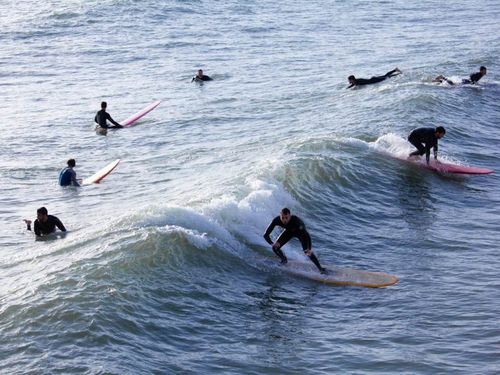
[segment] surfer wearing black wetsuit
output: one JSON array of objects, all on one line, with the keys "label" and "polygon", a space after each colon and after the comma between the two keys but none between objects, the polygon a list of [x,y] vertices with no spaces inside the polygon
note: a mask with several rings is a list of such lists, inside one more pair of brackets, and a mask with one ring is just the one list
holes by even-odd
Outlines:
[{"label": "surfer wearing black wetsuit", "polygon": [[[105,101],[101,102],[101,110],[97,112],[96,116],[95,117],[95,121],[98,125],[99,127],[104,129],[113,128],[123,128],[123,126],[114,120],[112,118],[109,113],[106,112],[107,104]],[[108,120],[115,125],[112,127],[108,126],[107,121]]]},{"label": "surfer wearing black wetsuit", "polygon": [[348,80],[350,84],[347,88],[353,88],[351,87],[377,83],[383,81],[388,78],[395,76],[402,73],[398,68],[396,68],[381,76],[374,76],[369,79],[359,78],[355,78],[354,74],[350,76],[349,75]]},{"label": "surfer wearing black wetsuit", "polygon": [[76,173],[73,168],[75,167],[76,163],[74,159],[69,159],[67,162],[67,167],[63,169],[60,173],[59,178],[59,182],[60,186],[80,186],[76,178]]},{"label": "surfer wearing black wetsuit", "polygon": [[203,70],[201,69],[200,68],[197,72],[197,74],[193,77],[191,82],[195,81],[198,82],[205,81],[209,81],[213,80],[212,78],[208,76],[203,74]]},{"label": "surfer wearing black wetsuit", "polygon": [[[61,221],[57,217],[52,215],[48,215],[48,210],[44,207],[42,207],[37,210],[37,218],[34,223],[34,231],[36,236],[44,236],[55,232],[57,226],[62,232],[66,232],[66,229]],[[24,220],[27,225],[27,230],[31,230],[31,220],[26,220]]]},{"label": "surfer wearing black wetsuit", "polygon": [[419,128],[412,131],[409,136],[408,140],[411,144],[417,148],[417,150],[409,154],[409,156],[420,156],[426,153],[426,161],[428,166],[430,159],[430,151],[432,147],[434,150],[434,157],[437,161],[438,144],[438,140],[444,136],[446,132],[443,126],[439,126],[435,128]]},{"label": "surfer wearing black wetsuit", "polygon": [[481,66],[479,72],[474,73],[470,75],[470,79],[463,79],[462,82],[464,84],[476,84],[483,76],[487,74],[487,70],[485,66]]},{"label": "surfer wearing black wetsuit", "polygon": [[[483,76],[487,74],[487,69],[485,66],[481,66],[479,72],[474,73],[469,76],[470,79],[462,79],[462,84],[476,84]],[[437,82],[441,83],[446,82],[451,85],[454,85],[454,82],[442,75],[440,75],[433,79],[433,82]]]},{"label": "surfer wearing black wetsuit", "polygon": [[[281,260],[281,263],[285,264],[288,260],[281,249],[292,237],[298,238],[301,243],[304,252],[322,273],[326,271],[320,264],[318,259],[312,251],[311,238],[305,227],[304,222],[299,217],[292,215],[288,208],[283,208],[281,211],[279,216],[275,217],[269,225],[264,235],[264,239],[272,246],[272,249]],[[270,237],[270,235],[276,226],[281,227],[285,229],[279,236],[274,244]]]}]

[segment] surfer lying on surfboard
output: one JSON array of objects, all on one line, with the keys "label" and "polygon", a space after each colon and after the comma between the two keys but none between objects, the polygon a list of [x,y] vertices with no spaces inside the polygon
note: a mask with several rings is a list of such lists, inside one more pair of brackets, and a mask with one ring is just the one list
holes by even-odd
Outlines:
[{"label": "surfer lying on surfboard", "polygon": [[[109,113],[106,112],[107,104],[104,100],[102,103],[101,101],[101,110],[98,111],[94,119],[98,126],[103,129],[114,128],[123,128],[123,126],[114,120],[112,118]],[[113,126],[108,126],[107,121],[108,120],[115,125]]]},{"label": "surfer lying on surfboard", "polygon": [[[462,79],[462,84],[476,84],[483,76],[487,74],[487,69],[485,66],[481,66],[479,72],[474,73],[469,76],[470,79]],[[449,79],[442,75],[440,75],[433,79],[433,82],[437,82],[441,83],[446,82],[450,85],[454,85],[455,83]]]},{"label": "surfer lying on surfboard", "polygon": [[355,86],[365,85],[377,83],[382,81],[390,77],[401,74],[402,72],[397,68],[396,68],[381,76],[374,76],[369,79],[361,78],[355,78],[354,74],[350,76],[349,75],[348,80],[350,84],[347,88],[351,88]]},{"label": "surfer lying on surfboard", "polygon": [[[61,221],[57,217],[52,215],[48,215],[48,210],[44,207],[42,207],[37,210],[37,218],[34,223],[34,231],[36,236],[45,236],[50,234],[56,231],[56,227],[60,229],[62,232],[66,232],[66,229]],[[27,230],[31,231],[31,220],[23,219],[27,226]]]},{"label": "surfer lying on surfboard", "polygon": [[[293,236],[300,240],[304,252],[322,273],[326,272],[326,269],[321,266],[318,259],[312,251],[311,238],[305,227],[304,222],[299,217],[292,215],[288,208],[283,208],[281,211],[279,216],[275,217],[269,225],[264,235],[264,238],[272,247],[273,252],[281,259],[281,263],[286,264],[288,261],[286,257],[281,249]],[[285,229],[279,236],[274,244],[270,237],[270,235],[276,226],[281,227]]]},{"label": "surfer lying on surfboard", "polygon": [[434,150],[434,159],[438,160],[437,159],[438,145],[438,140],[444,136],[446,132],[443,126],[439,126],[435,128],[419,128],[412,131],[409,136],[408,140],[411,144],[417,148],[417,150],[409,154],[409,157],[416,156],[420,156],[426,153],[426,159],[427,165],[429,165],[430,157],[430,151],[432,147]]}]

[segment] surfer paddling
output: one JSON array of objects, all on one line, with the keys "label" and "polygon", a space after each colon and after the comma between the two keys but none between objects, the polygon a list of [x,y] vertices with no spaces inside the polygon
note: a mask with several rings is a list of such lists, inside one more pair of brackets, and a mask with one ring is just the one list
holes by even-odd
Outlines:
[{"label": "surfer paddling", "polygon": [[[44,236],[48,235],[56,231],[56,227],[60,229],[62,232],[66,232],[66,229],[61,221],[57,217],[52,215],[48,215],[48,210],[44,207],[42,207],[37,210],[37,218],[34,223],[34,232],[37,237]],[[23,219],[27,226],[27,230],[31,231],[31,220]]]},{"label": "surfer paddling", "polygon": [[[104,100],[102,103],[101,101],[101,110],[98,111],[94,119],[98,126],[95,130],[102,131],[109,128],[123,128],[123,126],[114,120],[112,118],[110,114],[106,112],[107,104]],[[114,126],[108,126],[107,121],[109,120],[113,125],[114,123]]]},{"label": "surfer paddling", "polygon": [[[476,84],[483,76],[487,74],[487,69],[485,66],[481,66],[479,72],[474,73],[469,76],[469,79],[462,79],[462,84]],[[450,85],[454,85],[455,83],[449,79],[442,75],[440,75],[433,79],[433,82],[437,82],[441,83],[445,82],[449,84]]]},{"label": "surfer paddling", "polygon": [[432,147],[434,150],[434,159],[437,160],[438,144],[438,140],[444,136],[446,132],[444,127],[440,126],[434,128],[419,128],[412,131],[409,136],[408,140],[411,144],[417,148],[417,150],[409,154],[409,157],[416,156],[426,155],[426,159],[427,165],[429,165],[430,157],[430,151]]},{"label": "surfer paddling", "polygon": [[209,81],[213,80],[212,78],[204,74],[202,69],[200,69],[196,72],[198,73],[192,78],[191,82],[196,81],[196,82]]},{"label": "surfer paddling", "polygon": [[[281,248],[293,237],[299,238],[304,252],[322,273],[326,273],[326,269],[321,266],[318,259],[312,251],[311,238],[305,227],[304,222],[299,217],[292,215],[288,208],[283,208],[281,211],[279,216],[275,217],[269,225],[264,235],[264,238],[272,247],[273,252],[281,259],[281,263],[286,264],[288,261]],[[279,236],[277,240],[273,243],[270,237],[270,235],[276,226],[281,227],[285,229]]]},{"label": "surfer paddling", "polygon": [[67,162],[67,167],[62,170],[61,171],[59,177],[59,185],[62,186],[81,186],[76,178],[76,173],[73,168],[75,167],[76,163],[74,159],[69,159]]},{"label": "surfer paddling", "polygon": [[351,88],[355,86],[359,86],[363,85],[374,84],[383,81],[388,78],[398,75],[402,73],[398,68],[396,68],[381,76],[374,76],[369,79],[361,78],[355,78],[355,76],[351,74],[348,78],[349,83],[350,85],[346,88]]}]

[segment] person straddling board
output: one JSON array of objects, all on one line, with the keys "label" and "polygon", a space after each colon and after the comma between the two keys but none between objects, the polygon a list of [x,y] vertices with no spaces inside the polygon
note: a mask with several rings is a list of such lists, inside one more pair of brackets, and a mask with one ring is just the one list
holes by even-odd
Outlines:
[{"label": "person straddling board", "polygon": [[383,81],[388,78],[398,75],[402,73],[398,68],[396,68],[381,76],[374,76],[369,79],[359,78],[355,78],[354,74],[350,76],[349,75],[348,80],[350,84],[347,88],[353,88],[351,87],[377,83]]},{"label": "person straddling board", "polygon": [[434,159],[438,160],[437,159],[438,145],[438,140],[444,136],[446,132],[444,127],[440,126],[434,128],[418,128],[412,131],[409,136],[408,140],[411,144],[417,148],[417,150],[409,154],[409,157],[416,156],[426,155],[426,159],[427,165],[429,165],[430,159],[430,151],[432,147],[434,150]]},{"label": "person straddling board", "polygon": [[196,82],[209,81],[213,80],[212,78],[204,74],[202,69],[200,69],[196,72],[198,73],[192,78],[191,82],[196,81]]},{"label": "person straddling board", "polygon": [[[462,79],[462,84],[476,84],[483,76],[487,74],[487,69],[485,66],[481,66],[479,72],[474,73],[469,76],[470,79]],[[454,85],[455,83],[451,80],[442,75],[440,75],[433,79],[433,82],[437,82],[441,83],[445,82],[449,84],[450,85]]]},{"label": "person straddling board", "polygon": [[[112,118],[109,113],[106,112],[107,104],[104,100],[102,103],[101,101],[101,110],[98,111],[96,115],[94,121],[98,124],[98,128],[104,129],[113,128],[123,128],[123,126],[114,120]],[[108,120],[115,125],[113,126],[108,126],[107,121]]]},{"label": "person straddling board", "polygon": [[76,163],[74,159],[69,159],[67,162],[67,167],[62,170],[61,171],[59,175],[59,185],[62,186],[80,186],[80,184],[76,178],[76,173],[73,168],[75,167]]},{"label": "person straddling board", "polygon": [[[298,238],[301,243],[304,252],[322,273],[326,273],[326,269],[321,266],[318,259],[312,251],[311,238],[305,227],[304,222],[299,217],[292,215],[288,208],[283,208],[280,213],[280,215],[274,218],[267,228],[263,237],[272,247],[273,252],[281,259],[281,263],[285,264],[288,261],[281,248],[293,237]],[[279,236],[275,242],[271,240],[270,235],[276,226],[281,227],[285,229]]]},{"label": "person straddling board", "polygon": [[[34,223],[34,232],[36,236],[45,236],[50,234],[56,231],[56,227],[60,229],[62,232],[66,232],[66,229],[61,221],[57,217],[52,215],[48,215],[48,210],[44,207],[42,207],[37,210],[37,218]],[[31,220],[23,219],[27,226],[27,230],[31,231]]]}]

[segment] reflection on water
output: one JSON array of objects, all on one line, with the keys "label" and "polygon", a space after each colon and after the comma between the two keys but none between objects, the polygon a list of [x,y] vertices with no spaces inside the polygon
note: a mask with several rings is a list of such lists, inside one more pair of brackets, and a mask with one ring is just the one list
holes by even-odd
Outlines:
[{"label": "reflection on water", "polygon": [[396,187],[398,193],[400,206],[403,218],[411,228],[420,232],[425,232],[436,222],[435,200],[430,189],[430,185],[427,180],[427,176],[410,169],[402,169],[398,183]]}]

